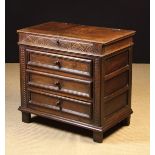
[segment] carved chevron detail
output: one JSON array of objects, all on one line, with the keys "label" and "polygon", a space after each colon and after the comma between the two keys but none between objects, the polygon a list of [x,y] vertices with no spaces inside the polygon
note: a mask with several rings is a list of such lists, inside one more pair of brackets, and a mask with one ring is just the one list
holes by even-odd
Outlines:
[{"label": "carved chevron detail", "polygon": [[22,44],[27,45],[40,47],[53,49],[62,50],[74,51],[78,51],[86,53],[98,53],[101,49],[101,47],[96,44],[85,42],[76,41],[67,39],[62,39],[55,37],[36,36],[31,34],[20,34],[19,43],[20,44]]}]

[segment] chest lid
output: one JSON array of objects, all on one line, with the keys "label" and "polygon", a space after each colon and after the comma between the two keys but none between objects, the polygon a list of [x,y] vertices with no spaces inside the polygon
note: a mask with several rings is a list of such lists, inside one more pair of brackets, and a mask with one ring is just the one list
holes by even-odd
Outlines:
[{"label": "chest lid", "polygon": [[127,30],[110,28],[100,27],[81,25],[68,23],[52,22],[47,22],[49,23],[44,23],[39,25],[33,26],[18,30],[19,36],[19,44],[38,47],[55,50],[69,52],[98,56],[102,56],[107,53],[116,51],[133,45],[132,38],[132,37],[135,33],[135,31],[131,30]]},{"label": "chest lid", "polygon": [[54,22],[47,22],[49,23],[44,23],[39,25],[33,26],[18,30],[17,32],[21,32],[35,34],[43,35],[48,36],[60,36],[66,38],[74,38],[82,40],[100,43],[104,44],[108,44],[118,40],[121,39],[126,38],[135,34],[135,31],[131,30],[129,30],[110,28],[102,27],[90,26],[75,24],[68,23]]}]

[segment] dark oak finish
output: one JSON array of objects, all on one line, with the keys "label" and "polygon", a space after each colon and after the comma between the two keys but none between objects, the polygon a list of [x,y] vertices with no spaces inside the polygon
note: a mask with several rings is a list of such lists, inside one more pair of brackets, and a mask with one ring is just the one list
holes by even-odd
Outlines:
[{"label": "dark oak finish", "polygon": [[89,81],[77,79],[62,76],[51,74],[45,73],[31,70],[27,70],[28,76],[29,78],[28,85],[31,86],[42,88],[55,91],[62,93],[75,95],[75,96],[79,96],[88,98],[92,98],[92,81]]},{"label": "dark oak finish", "polygon": [[28,61],[28,65],[52,69],[53,70],[58,70],[63,72],[67,72],[69,73],[83,75],[87,76],[91,76],[91,65],[92,61],[88,59],[77,58],[68,56],[61,55],[48,53],[45,53],[41,51],[36,51],[28,49],[27,48],[29,60]]},{"label": "dark oak finish", "polygon": [[17,31],[19,34],[19,43],[21,83],[21,105],[19,109],[22,113],[22,122],[30,122],[31,113],[37,115],[89,129],[93,131],[93,139],[97,142],[102,142],[104,132],[118,123],[122,121],[122,124],[126,125],[130,125],[130,116],[132,112],[131,105],[132,64],[132,51],[133,41],[132,37],[135,33],[135,31],[118,29],[97,27],[64,23],[51,22],[22,29]]},{"label": "dark oak finish", "polygon": [[91,117],[91,103],[86,102],[78,100],[68,98],[59,96],[53,94],[45,93],[34,90],[29,90],[30,98],[29,102],[28,107],[32,105],[38,107],[40,107],[39,111],[45,111],[41,109],[44,108],[46,108],[54,110],[59,111],[59,113],[57,112],[58,116],[60,112],[62,116],[63,113],[67,113],[81,117],[88,118],[90,119]]},{"label": "dark oak finish", "polygon": [[93,131],[93,140],[96,142],[102,143],[103,139],[103,132],[99,132]]},{"label": "dark oak finish", "polygon": [[130,115],[129,117],[123,120],[122,122],[124,126],[129,126],[130,124]]},{"label": "dark oak finish", "polygon": [[22,122],[29,123],[31,122],[31,114],[30,113],[22,112]]}]

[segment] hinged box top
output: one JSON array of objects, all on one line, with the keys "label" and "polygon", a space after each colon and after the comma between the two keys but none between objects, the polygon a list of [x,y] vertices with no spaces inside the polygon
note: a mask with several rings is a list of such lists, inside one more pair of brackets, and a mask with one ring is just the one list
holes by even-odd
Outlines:
[{"label": "hinged box top", "polygon": [[69,23],[51,22],[47,22],[49,23],[44,23],[39,25],[33,26],[26,28],[18,30],[17,32],[29,33],[32,34],[48,36],[54,36],[58,37],[60,36],[66,38],[74,38],[80,40],[88,41],[92,42],[101,43],[105,45],[123,39],[127,38],[135,34],[135,31],[131,30],[118,29],[102,27],[89,26],[74,24]]}]

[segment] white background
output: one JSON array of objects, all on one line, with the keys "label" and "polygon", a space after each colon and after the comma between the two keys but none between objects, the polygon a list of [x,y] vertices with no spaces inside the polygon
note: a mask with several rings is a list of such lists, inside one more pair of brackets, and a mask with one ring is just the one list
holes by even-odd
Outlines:
[{"label": "white background", "polygon": [[5,154],[4,150],[5,152],[5,2],[4,0],[0,0],[0,155],[4,155]]}]

